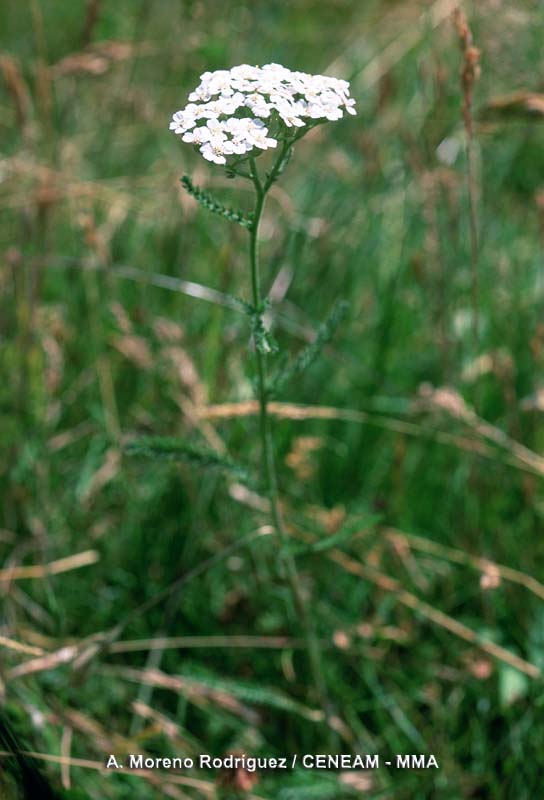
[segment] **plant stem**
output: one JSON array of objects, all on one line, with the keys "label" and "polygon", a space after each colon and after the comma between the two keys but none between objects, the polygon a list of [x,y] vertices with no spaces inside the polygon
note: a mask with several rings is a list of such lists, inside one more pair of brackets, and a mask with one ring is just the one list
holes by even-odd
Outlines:
[{"label": "plant stem", "polygon": [[[268,402],[266,380],[266,371],[265,356],[257,345],[255,351],[257,367],[257,387],[259,407],[259,420],[263,474],[274,528],[281,545],[281,556],[295,607],[302,623],[314,685],[321,706],[329,716],[329,706],[321,661],[321,654],[315,630],[315,626],[302,591],[300,579],[294,558],[288,549],[288,536],[285,530],[279,505],[278,488],[270,421],[267,406]],[[273,169],[264,184],[260,180],[254,158],[251,162],[251,175],[256,191],[256,201],[250,233],[250,243],[249,248],[253,303],[256,313],[262,313],[262,303],[258,251],[258,231],[267,193],[274,180],[289,149],[289,145],[284,145]]]}]

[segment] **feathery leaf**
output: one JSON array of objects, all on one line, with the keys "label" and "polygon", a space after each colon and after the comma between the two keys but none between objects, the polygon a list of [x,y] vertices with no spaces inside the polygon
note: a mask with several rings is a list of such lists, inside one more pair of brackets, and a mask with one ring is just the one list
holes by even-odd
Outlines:
[{"label": "feathery leaf", "polygon": [[306,370],[315,360],[326,344],[330,342],[339,326],[347,314],[350,305],[345,301],[339,300],[335,305],[323,323],[319,326],[314,340],[297,355],[294,360],[278,371],[271,382],[271,393],[281,390],[289,380]]},{"label": "feathery leaf", "polygon": [[245,215],[242,211],[228,207],[213,198],[213,196],[194,185],[189,177],[185,175],[181,178],[181,183],[189,194],[193,196],[202,207],[211,212],[219,215],[246,228],[251,228],[253,221],[251,216]]},{"label": "feathery leaf", "polygon": [[184,461],[200,467],[216,469],[232,473],[245,480],[250,480],[247,471],[240,465],[234,462],[230,458],[211,449],[189,443],[183,439],[172,437],[149,436],[136,439],[125,446],[125,451],[128,455],[139,456],[157,460]]}]

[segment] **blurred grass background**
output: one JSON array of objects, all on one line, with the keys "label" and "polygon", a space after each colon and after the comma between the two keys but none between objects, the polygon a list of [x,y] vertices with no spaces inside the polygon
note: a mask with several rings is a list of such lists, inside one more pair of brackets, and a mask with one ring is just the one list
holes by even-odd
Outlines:
[{"label": "blurred grass background", "polygon": [[[474,338],[465,148],[459,75],[462,57],[451,15],[456,3],[375,0],[291,3],[151,0],[7,0],[1,10],[0,103],[0,431],[2,646],[3,702],[33,751],[49,755],[48,773],[70,798],[238,797],[297,798],[540,798],[544,613],[542,516],[544,511],[543,275],[544,196],[542,3],[487,0],[465,5],[483,67],[474,98],[480,333]],[[168,131],[169,120],[206,69],[270,62],[351,79],[359,116],[321,127],[304,140],[269,201],[262,229],[263,282],[272,295],[274,332],[286,352],[298,352],[339,297],[350,301],[350,314],[319,361],[279,399],[306,406],[303,411],[283,406],[275,426],[282,500],[293,538],[315,537],[325,549],[298,559],[323,644],[327,684],[337,715],[333,736],[315,706],[296,619],[277,575],[275,544],[267,538],[221,553],[267,523],[258,489],[213,472],[126,458],[122,442],[138,434],[178,435],[226,453],[258,475],[257,419],[233,404],[251,399],[253,371],[247,318],[230,308],[227,295],[247,297],[246,232],[201,211],[178,183],[183,172],[234,206],[251,207],[247,186],[226,179]],[[441,770],[358,773],[266,773],[253,786],[247,775],[135,776],[98,771],[106,753],[188,754],[331,752],[435,753]],[[196,567],[200,573],[146,613],[130,613]],[[119,622],[127,623],[114,644],[89,654],[89,647]],[[87,566],[62,563],[56,576],[38,567],[83,552]]]}]

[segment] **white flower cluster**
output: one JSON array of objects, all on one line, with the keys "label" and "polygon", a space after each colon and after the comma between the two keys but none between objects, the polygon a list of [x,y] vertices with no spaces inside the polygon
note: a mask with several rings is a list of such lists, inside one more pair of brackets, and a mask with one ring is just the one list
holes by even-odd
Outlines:
[{"label": "white flower cluster", "polygon": [[349,82],[331,77],[292,71],[278,64],[267,64],[262,67],[242,65],[230,69],[202,73],[200,85],[189,95],[189,105],[174,114],[169,128],[182,137],[183,141],[198,145],[204,158],[218,164],[226,164],[226,156],[250,153],[255,148],[262,150],[276,147],[279,139],[286,138],[288,128],[298,128],[315,124],[320,121],[341,119],[344,111],[355,115],[355,101],[349,97]]}]

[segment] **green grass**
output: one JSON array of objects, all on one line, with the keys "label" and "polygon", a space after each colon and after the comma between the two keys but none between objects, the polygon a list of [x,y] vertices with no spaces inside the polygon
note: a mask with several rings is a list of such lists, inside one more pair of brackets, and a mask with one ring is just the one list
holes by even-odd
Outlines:
[{"label": "green grass", "polygon": [[[479,570],[408,546],[393,548],[390,528],[542,578],[544,561],[542,467],[531,469],[515,442],[538,454],[544,447],[541,391],[544,347],[542,270],[544,157],[542,117],[514,109],[501,116],[484,111],[493,98],[519,90],[542,91],[541,50],[544,22],[538,2],[478,3],[467,9],[483,65],[475,96],[479,228],[480,341],[472,336],[469,224],[459,89],[460,50],[449,18],[436,28],[416,20],[427,4],[341,0],[331,3],[103,2],[91,39],[132,42],[129,57],[104,59],[102,73],[72,72],[62,59],[81,50],[85,3],[37,0],[5,9],[0,33],[4,81],[0,81],[0,443],[0,550],[4,567],[45,563],[93,548],[100,555],[96,564],[42,579],[2,582],[2,635],[49,652],[125,625],[120,641],[164,637],[289,637],[283,648],[195,646],[123,652],[102,648],[84,664],[70,662],[14,678],[8,673],[33,655],[2,648],[6,708],[31,750],[58,756],[64,729],[72,729],[71,756],[101,763],[108,752],[188,755],[239,750],[266,756],[309,752],[434,753],[441,769],[411,772],[384,768],[370,774],[368,796],[412,800],[540,797],[542,679],[531,678],[403,602],[402,589],[537,668],[543,668],[544,618],[542,598],[511,580],[486,590]],[[323,644],[327,687],[348,742],[308,711],[317,709],[298,621],[278,570],[276,542],[250,534],[270,523],[253,496],[231,489],[238,476],[190,463],[174,464],[126,455],[124,443],[139,436],[183,437],[192,452],[221,451],[249,474],[247,489],[260,495],[258,422],[256,416],[201,420],[203,406],[250,400],[255,378],[248,317],[213,293],[208,301],[155,284],[166,278],[195,282],[223,294],[250,300],[246,231],[201,209],[178,183],[184,173],[228,205],[251,211],[251,197],[243,181],[229,181],[168,131],[169,120],[205,69],[269,61],[317,73],[334,63],[336,73],[351,80],[359,116],[322,127],[302,142],[268,202],[260,242],[265,291],[282,270],[287,294],[274,304],[274,334],[284,352],[295,358],[339,299],[349,301],[349,313],[314,364],[283,387],[276,400],[360,412],[345,419],[277,419],[274,424],[281,497],[299,568]],[[297,772],[263,774],[251,792],[265,798],[348,798],[356,795],[334,772]],[[160,784],[121,773],[105,774],[75,766],[66,797],[151,799],[167,796]],[[492,426],[510,437],[501,445],[454,416],[429,407],[422,386],[451,387]],[[185,680],[183,689],[144,688],[125,672],[150,667]],[[369,79],[374,61],[388,56],[388,44],[420,31],[378,83]],[[399,582],[393,591],[332,561],[334,550]],[[146,704],[175,725],[172,729],[134,714],[133,701]],[[441,162],[436,151],[446,138],[460,151],[451,165]],[[193,773],[221,797],[233,796],[209,772]],[[151,600],[186,574],[189,579],[158,604]],[[203,790],[179,786],[172,797],[205,797]],[[60,786],[59,766],[49,763],[46,772]],[[304,535],[319,539],[317,548],[303,547]]]}]

